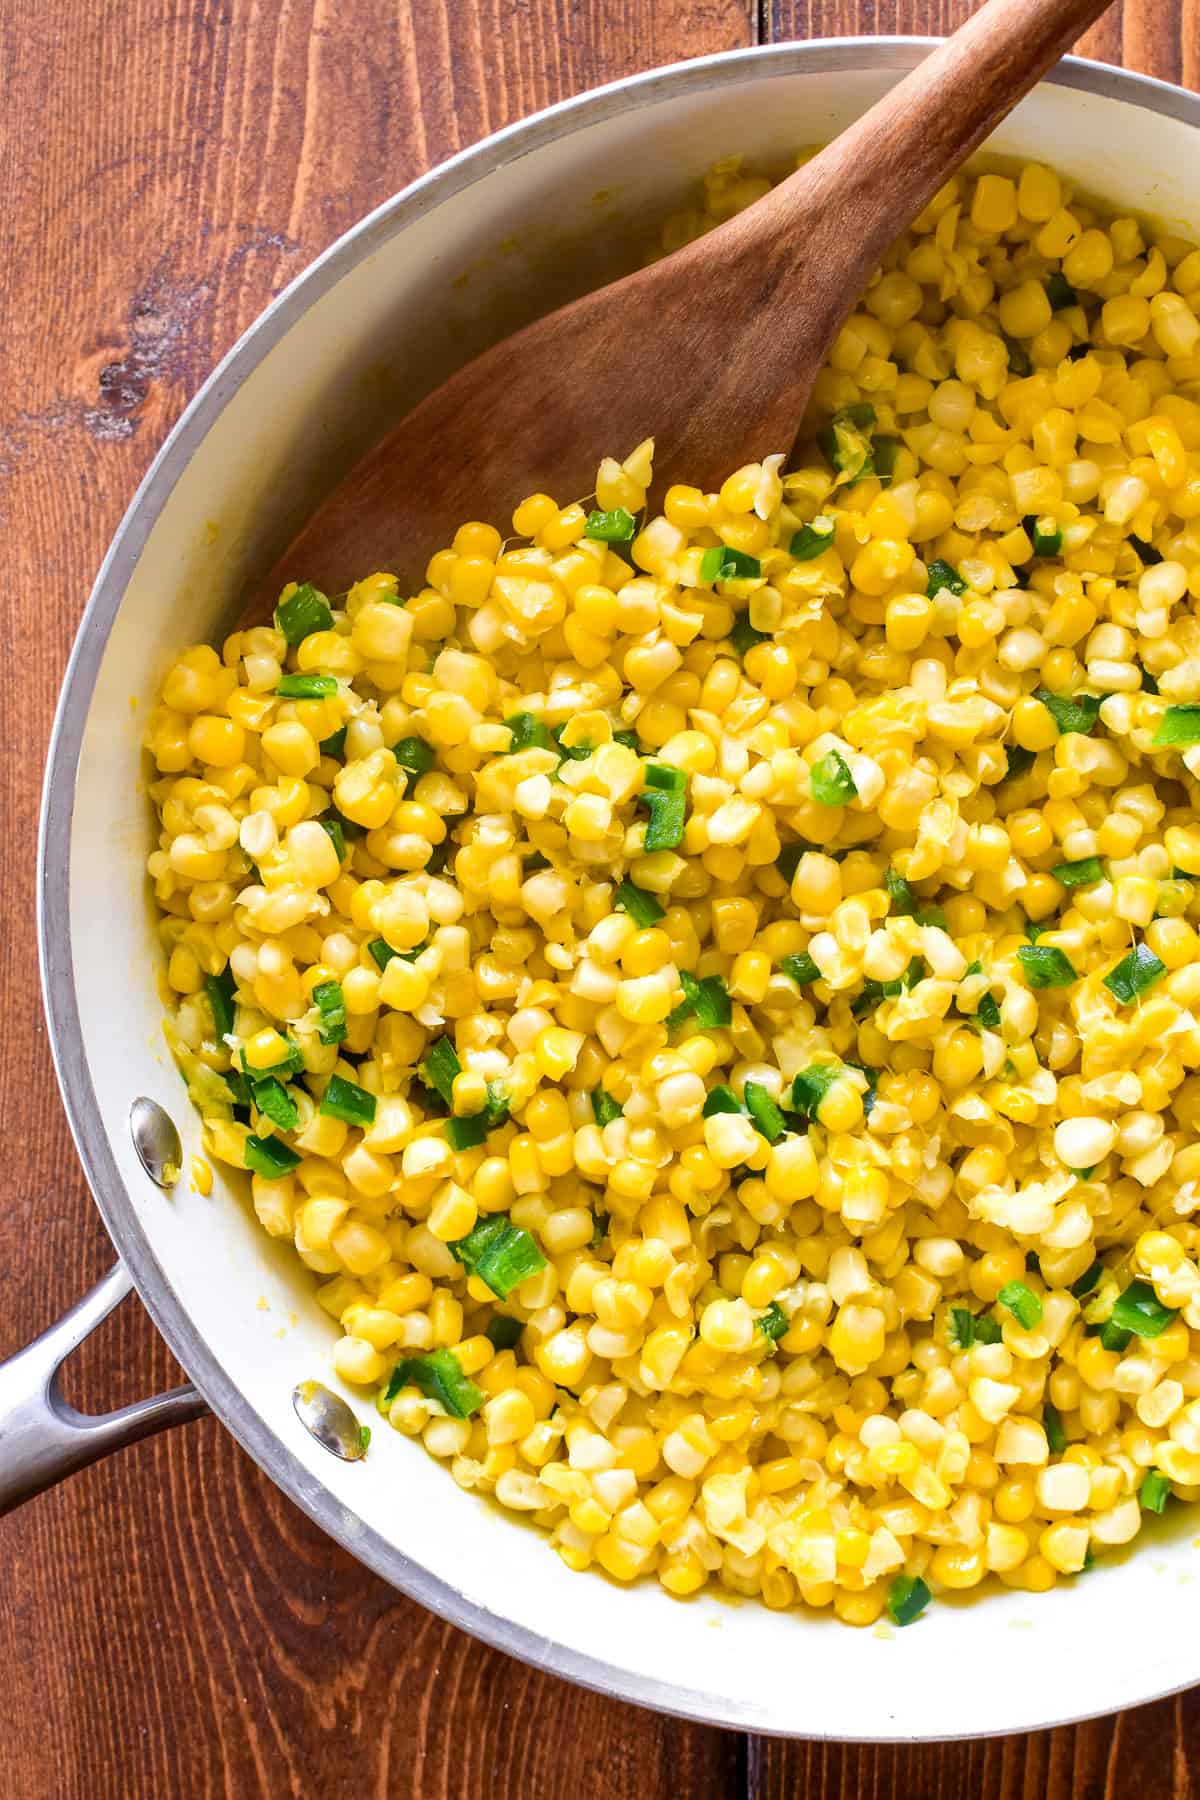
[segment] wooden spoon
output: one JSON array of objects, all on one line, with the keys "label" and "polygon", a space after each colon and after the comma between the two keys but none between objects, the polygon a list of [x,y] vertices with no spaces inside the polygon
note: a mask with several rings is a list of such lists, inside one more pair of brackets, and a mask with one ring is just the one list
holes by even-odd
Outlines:
[{"label": "wooden spoon", "polygon": [[745,211],[669,257],[571,303],[484,352],[423,401],[361,462],[307,524],[259,590],[262,601],[274,600],[285,580],[307,580],[333,594],[376,568],[395,571],[406,585],[420,582],[428,558],[465,519],[486,519],[505,529],[514,504],[528,493],[546,490],[565,503],[591,491],[602,455],[626,456],[645,436],[656,438],[656,484],[683,479],[709,490],[738,465],[790,447],[828,349],[886,249],[972,151],[1108,4],[1108,0],[990,0],[834,143]]}]

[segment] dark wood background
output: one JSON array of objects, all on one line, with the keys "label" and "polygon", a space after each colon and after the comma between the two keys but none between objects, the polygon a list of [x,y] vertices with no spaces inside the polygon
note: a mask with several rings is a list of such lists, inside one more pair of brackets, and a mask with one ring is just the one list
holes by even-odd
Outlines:
[{"label": "dark wood background", "polygon": [[[767,39],[949,30],[970,10],[969,0],[586,0],[0,0],[0,574],[4,643],[0,890],[0,1102],[5,1148],[0,1171],[0,1356],[32,1338],[110,1264],[112,1252],[80,1177],[54,1085],[37,988],[33,899],[38,789],[56,692],[80,611],[104,548],[156,446],[211,367],[272,296],[356,218],[429,166],[505,123],[585,87],[655,64]],[[860,1799],[1094,1800],[1123,1794],[1193,1800],[1200,1776],[1200,1694],[1065,1731],[967,1745],[863,1749],[746,1739],[649,1715],[539,1676],[448,1628],[365,1573],[284,1500],[212,1419],[133,1448],[0,1523],[0,1800],[248,1800],[252,1796],[523,1800]],[[1124,0],[1084,41],[1091,55],[1200,88],[1200,0]],[[173,1384],[179,1373],[136,1303],[128,1303],[77,1359],[72,1393],[98,1410]]]}]

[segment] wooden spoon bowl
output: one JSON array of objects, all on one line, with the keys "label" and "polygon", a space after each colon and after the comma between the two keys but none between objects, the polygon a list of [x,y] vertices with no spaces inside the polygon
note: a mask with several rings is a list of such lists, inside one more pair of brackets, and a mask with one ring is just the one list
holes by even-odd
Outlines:
[{"label": "wooden spoon bowl", "polygon": [[602,455],[624,456],[645,437],[655,437],[657,483],[685,480],[709,489],[741,463],[789,449],[830,345],[883,254],[964,160],[1106,6],[1109,0],[989,0],[974,16],[839,138],[753,206],[667,258],[553,312],[483,353],[423,401],[363,459],[302,530],[255,595],[259,608],[272,603],[286,580],[307,580],[333,594],[376,568],[397,572],[405,586],[420,582],[428,559],[466,518],[505,523],[521,496],[543,490],[567,500],[589,493]]}]

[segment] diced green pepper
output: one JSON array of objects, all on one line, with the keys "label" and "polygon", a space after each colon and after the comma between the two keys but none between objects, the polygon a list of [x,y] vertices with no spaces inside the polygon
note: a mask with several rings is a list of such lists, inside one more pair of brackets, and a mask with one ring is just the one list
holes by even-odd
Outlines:
[{"label": "diced green pepper", "polygon": [[645,787],[638,798],[650,811],[643,845],[646,851],[677,848],[682,840],[686,816],[686,772],[669,765],[649,761],[644,766]]},{"label": "diced green pepper", "polygon": [[1048,1401],[1043,1408],[1043,1426],[1050,1452],[1055,1455],[1061,1455],[1067,1447],[1066,1433],[1058,1409]]},{"label": "diced green pepper", "polygon": [[1082,1299],[1096,1287],[1104,1273],[1104,1264],[1097,1259],[1070,1287],[1069,1291],[1075,1298]]},{"label": "diced green pepper", "polygon": [[281,675],[275,691],[278,697],[294,699],[310,699],[325,698],[337,692],[336,677],[318,674],[286,674]]},{"label": "diced green pepper", "polygon": [[275,624],[290,645],[295,646],[311,633],[331,629],[333,622],[332,611],[325,596],[310,583],[297,585],[286,598],[282,598],[275,612]]},{"label": "diced green pepper", "polygon": [[1101,1324],[1099,1336],[1102,1347],[1109,1352],[1121,1353],[1128,1347],[1133,1335],[1129,1329],[1116,1324],[1110,1319]]},{"label": "diced green pepper", "polygon": [[589,513],[584,530],[585,537],[609,544],[630,542],[636,533],[636,520],[634,514],[624,507],[618,507],[608,511],[596,510]]},{"label": "diced green pepper", "polygon": [[875,474],[885,485],[890,482],[895,472],[898,457],[903,447],[901,438],[889,435],[875,435],[872,441],[872,458]]},{"label": "diced green pepper", "polygon": [[420,1067],[422,1077],[428,1086],[434,1089],[449,1107],[453,1102],[453,1085],[455,1077],[461,1072],[461,1064],[452,1041],[448,1036],[442,1036],[428,1049]]},{"label": "diced green pepper", "polygon": [[543,720],[528,712],[519,712],[504,720],[503,724],[511,732],[510,754],[518,753],[532,747],[543,749],[555,749],[554,743],[549,730]]},{"label": "diced green pepper", "polygon": [[1166,973],[1166,967],[1147,945],[1143,943],[1138,945],[1112,969],[1104,979],[1104,984],[1119,1002],[1127,1004],[1137,998]]},{"label": "diced green pepper", "polygon": [[704,549],[699,570],[701,580],[709,582],[759,578],[761,574],[761,564],[758,558],[727,546],[721,544]]},{"label": "diced green pepper", "polygon": [[1152,1468],[1145,1476],[1139,1489],[1139,1503],[1143,1510],[1159,1514],[1163,1512],[1171,1491],[1170,1480],[1160,1471]]},{"label": "diced green pepper", "polygon": [[525,1228],[513,1226],[505,1215],[493,1214],[483,1219],[462,1239],[449,1243],[447,1247],[458,1261],[487,1285],[500,1300],[507,1300],[511,1291],[530,1276],[545,1268],[546,1260],[532,1235]]},{"label": "diced green pepper", "polygon": [[813,560],[833,545],[835,534],[835,527],[832,519],[820,515],[809,524],[803,526],[793,535],[789,547],[789,554],[798,561]]},{"label": "diced green pepper", "polygon": [[949,1311],[947,1333],[949,1343],[953,1349],[961,1351],[970,1349],[975,1340],[975,1317],[969,1309],[962,1307],[951,1307]]},{"label": "diced green pepper", "polygon": [[885,872],[885,888],[889,898],[891,914],[896,917],[915,916],[918,904],[914,891],[908,881],[890,867]]},{"label": "diced green pepper", "polygon": [[288,1040],[286,1054],[277,1064],[263,1068],[250,1067],[246,1062],[244,1049],[239,1052],[242,1070],[252,1082],[272,1076],[283,1078],[301,1071],[304,1066],[303,1055],[298,1045]]},{"label": "diced green pepper", "polygon": [[790,1324],[789,1316],[779,1304],[773,1300],[769,1304],[764,1313],[760,1314],[755,1321],[756,1329],[763,1334],[774,1347],[786,1333]]},{"label": "diced green pepper", "polygon": [[794,1075],[792,1092],[792,1106],[795,1111],[815,1121],[822,1102],[832,1086],[845,1073],[842,1063],[813,1064]]},{"label": "diced green pepper", "polygon": [[204,986],[213,1018],[215,1036],[220,1043],[233,1032],[236,983],[232,970],[228,965],[218,976],[206,976]]},{"label": "diced green pepper", "polygon": [[786,1127],[783,1113],[774,1098],[765,1087],[758,1083],[749,1080],[744,1083],[743,1093],[747,1112],[757,1131],[772,1145],[784,1135]]},{"label": "diced green pepper", "polygon": [[1035,990],[1070,985],[1078,979],[1077,973],[1068,957],[1059,948],[1038,944],[1018,946],[1017,954],[1029,986]]},{"label": "diced green pepper", "polygon": [[1053,311],[1057,311],[1076,304],[1078,299],[1077,292],[1061,271],[1053,271],[1045,278],[1044,289]]},{"label": "diced green pepper", "polygon": [[998,1295],[998,1303],[1010,1311],[1026,1331],[1032,1331],[1043,1319],[1043,1304],[1041,1298],[1022,1281],[1009,1281],[1002,1286]]},{"label": "diced green pepper", "polygon": [[1044,688],[1038,688],[1033,695],[1050,713],[1061,735],[1077,734],[1090,735],[1094,730],[1098,720],[1101,703],[1100,697],[1080,693],[1073,696],[1056,695]]},{"label": "diced green pepper", "polygon": [[653,895],[637,886],[627,878],[621,881],[617,888],[613,904],[617,909],[625,911],[640,929],[645,929],[656,924],[665,917],[663,909]]},{"label": "diced green pepper", "polygon": [[734,1093],[727,1085],[719,1084],[708,1093],[702,1111],[702,1116],[707,1118],[721,1114],[742,1114],[744,1109]]},{"label": "diced green pepper", "polygon": [[772,634],[755,628],[750,621],[749,609],[735,613],[732,627],[729,635],[730,643],[738,656],[744,658],[747,652],[756,645],[769,640]]},{"label": "diced green pepper", "polygon": [[821,978],[819,968],[809,953],[790,954],[783,957],[780,964],[782,972],[800,987],[808,986]]},{"label": "diced green pepper", "polygon": [[698,980],[688,971],[680,971],[680,984],[684,993],[684,1000],[676,1011],[692,1017],[702,1029],[718,1029],[728,1026],[732,1019],[731,1001],[725,984],[721,977],[714,975]]},{"label": "diced green pepper", "polygon": [[246,1137],[243,1151],[246,1168],[269,1180],[277,1180],[287,1174],[301,1162],[301,1156],[274,1136],[264,1138],[253,1134]]},{"label": "diced green pepper", "polygon": [[819,445],[835,469],[847,478],[850,485],[875,473],[869,432],[876,422],[875,408],[868,403],[859,403],[836,412],[826,429],[818,433]]},{"label": "diced green pepper", "polygon": [[458,1152],[483,1145],[486,1141],[488,1130],[488,1122],[485,1112],[469,1116],[448,1118],[446,1127],[447,1139],[453,1149]]},{"label": "diced green pepper", "polygon": [[593,1090],[591,1094],[592,1112],[598,1126],[603,1127],[622,1115],[623,1108],[604,1088],[600,1087]]},{"label": "diced green pepper", "polygon": [[1194,704],[1168,706],[1160,721],[1153,741],[1154,747],[1167,746],[1179,748],[1193,747],[1200,744],[1200,705]]},{"label": "diced green pepper", "polygon": [[829,806],[842,806],[857,797],[858,791],[851,769],[837,750],[831,749],[812,765],[810,772],[810,786],[813,799],[819,804]]},{"label": "diced green pepper", "polygon": [[418,736],[408,736],[399,740],[393,747],[393,754],[398,765],[414,776],[420,776],[432,771],[436,759],[432,747]]},{"label": "diced green pepper", "polygon": [[1024,528],[1031,541],[1034,555],[1048,557],[1057,555],[1061,552],[1063,539],[1061,529],[1052,518],[1038,518],[1031,515],[1025,517],[1023,521]]},{"label": "diced green pepper", "polygon": [[501,1081],[489,1080],[486,1084],[486,1099],[483,1115],[489,1130],[494,1129],[506,1122],[510,1116],[510,1096],[507,1088]]},{"label": "diced green pepper", "polygon": [[318,1011],[317,1031],[320,1041],[327,1045],[336,1044],[343,1041],[347,1033],[347,1024],[343,991],[339,982],[334,979],[319,984],[312,990],[312,1000]]},{"label": "diced green pepper", "polygon": [[1104,879],[1104,871],[1102,861],[1097,857],[1090,857],[1062,863],[1055,865],[1051,872],[1056,880],[1069,889],[1084,886],[1092,885]]},{"label": "diced green pepper", "polygon": [[902,1627],[913,1623],[931,1600],[931,1591],[921,1578],[901,1573],[895,1577],[890,1585],[886,1605],[887,1613],[895,1625]]},{"label": "diced green pepper", "polygon": [[980,1028],[995,1032],[999,1030],[1001,1025],[1001,1016],[999,1004],[991,992],[986,992],[981,998],[975,1016]]},{"label": "diced green pepper", "polygon": [[1008,371],[1016,379],[1021,380],[1029,377],[1032,372],[1032,363],[1025,349],[1016,341],[1005,334],[1001,334],[1008,358]]},{"label": "diced green pepper", "polygon": [[1109,1322],[1116,1328],[1133,1333],[1144,1338],[1157,1338],[1179,1316],[1177,1310],[1166,1306],[1159,1300],[1151,1283],[1141,1279],[1131,1281],[1114,1303]]},{"label": "diced green pepper", "polygon": [[286,1131],[294,1131],[299,1121],[298,1109],[295,1102],[280,1081],[275,1076],[251,1083],[253,1103],[260,1113],[280,1129]]},{"label": "diced green pepper", "polygon": [[1006,746],[1006,768],[1003,780],[1007,781],[1017,779],[1028,772],[1033,766],[1036,760],[1036,753],[1021,746]]},{"label": "diced green pepper", "polygon": [[389,1405],[406,1385],[415,1385],[422,1394],[440,1404],[450,1417],[464,1419],[471,1417],[483,1404],[486,1397],[483,1391],[465,1375],[453,1351],[446,1347],[403,1359],[394,1369],[384,1392],[384,1402]]},{"label": "diced green pepper", "polygon": [[936,559],[927,565],[927,576],[926,597],[933,599],[944,588],[956,597],[966,593],[968,584],[956,568],[944,560]]},{"label": "diced green pepper", "polygon": [[369,1126],[374,1122],[377,1108],[376,1096],[360,1086],[335,1074],[330,1077],[319,1107],[320,1114],[338,1119],[350,1125]]},{"label": "diced green pepper", "polygon": [[509,1315],[494,1313],[484,1333],[498,1352],[514,1348],[519,1341],[524,1329],[524,1322]]}]

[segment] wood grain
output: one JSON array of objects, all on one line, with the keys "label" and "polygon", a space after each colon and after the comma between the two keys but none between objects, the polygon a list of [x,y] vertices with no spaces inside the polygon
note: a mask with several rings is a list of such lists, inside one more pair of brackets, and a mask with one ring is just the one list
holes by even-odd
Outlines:
[{"label": "wood grain", "polygon": [[[1193,0],[1117,0],[1108,13],[1082,37],[1075,51],[1099,61],[1120,64],[1149,75],[1195,89],[1200,88],[1200,9]],[[762,0],[764,11],[763,39],[771,41],[865,35],[945,35],[952,31],[975,10],[971,0]]]},{"label": "wood grain", "polygon": [[[252,0],[123,0],[11,0],[0,12],[6,107],[0,125],[0,525],[8,579],[4,757],[0,759],[0,806],[8,850],[0,876],[0,965],[8,1026],[0,1038],[0,1092],[10,1126],[0,1185],[0,1355],[23,1344],[103,1272],[112,1254],[81,1180],[54,1087],[37,994],[33,911],[38,786],[56,691],[79,613],[105,545],[157,444],[209,368],[277,290],[351,222],[429,165],[528,110],[631,69],[751,40],[752,16],[735,0],[578,6],[541,1]],[[734,1791],[738,1740],[640,1713],[536,1675],[481,1647],[395,1594],[315,1531],[211,1420],[94,1468],[0,1524],[0,1657],[7,1675],[0,1775],[2,1800],[205,1800],[211,1796],[641,1796]],[[102,1409],[174,1383],[179,1375],[142,1312],[128,1304],[81,1353],[69,1386],[80,1401]]]},{"label": "wood grain", "polygon": [[967,1743],[913,1747],[876,1746],[857,1749],[837,1744],[787,1744],[759,1738],[751,1743],[748,1761],[748,1794],[755,1800],[798,1800],[799,1796],[831,1800],[1022,1800],[1116,1800],[1127,1793],[1135,1771],[1138,1790],[1150,1800],[1194,1800],[1197,1760],[1200,1749],[1200,1709],[1195,1700],[1175,1699],[1069,1729]]},{"label": "wood grain", "polygon": [[[422,169],[515,116],[630,70],[768,37],[945,31],[967,13],[965,0],[768,0],[543,0],[7,0],[0,8],[0,193],[0,544],[6,581],[5,754],[0,760],[0,988],[6,999],[0,1073],[6,1151],[0,1176],[0,1356],[28,1340],[105,1270],[112,1253],[81,1180],[55,1091],[37,993],[33,913],[38,789],[55,694],[82,604],[105,545],[157,444],[209,368],[274,293],[354,219]],[[1200,1699],[1168,1702],[1108,1721],[1023,1739],[907,1750],[751,1742],[640,1713],[539,1676],[475,1644],[387,1589],[313,1529],[211,1420],[131,1449],[0,1523],[0,1660],[6,1674],[0,1800],[330,1800],[416,1796],[420,1800],[666,1800],[796,1800],[1094,1800],[1136,1792],[1141,1800],[1196,1800]],[[1088,39],[1093,54],[1200,88],[1200,0],[1130,0]],[[80,1354],[70,1382],[79,1401],[102,1409],[171,1384],[179,1374],[142,1312],[128,1303]]]},{"label": "wood grain", "polygon": [[393,424],[325,498],[256,588],[248,619],[264,620],[286,583],[310,581],[329,594],[345,591],[365,567],[392,570],[406,593],[421,583],[432,546],[448,543],[465,516],[501,521],[523,494],[588,492],[606,450],[622,454],[652,435],[658,441],[651,505],[676,482],[714,490],[728,471],[790,445],[835,338],[885,252],[951,176],[1108,5],[1110,0],[987,0],[968,22],[816,156],[751,207],[668,256],[597,286],[580,267],[581,290],[556,307],[542,291],[538,317],[466,361]]}]

